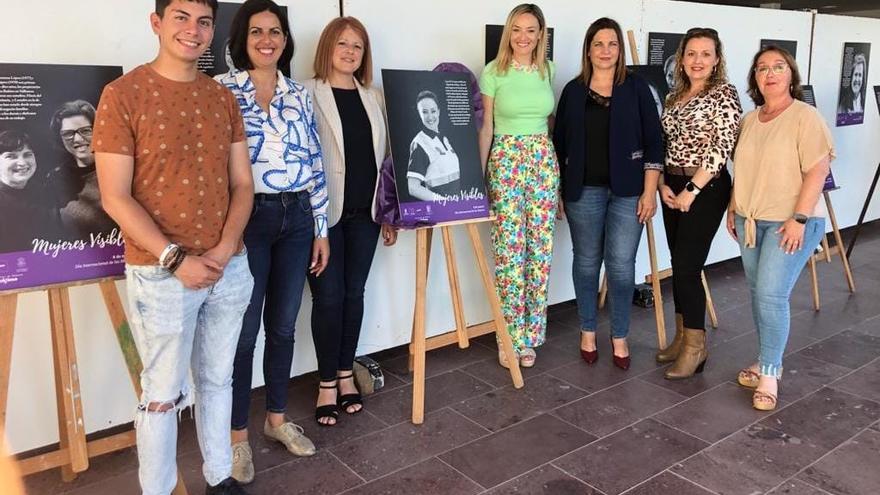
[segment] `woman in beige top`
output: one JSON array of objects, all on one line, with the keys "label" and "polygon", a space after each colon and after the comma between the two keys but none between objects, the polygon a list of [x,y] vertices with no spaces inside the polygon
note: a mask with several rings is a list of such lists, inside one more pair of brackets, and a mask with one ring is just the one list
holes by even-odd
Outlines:
[{"label": "woman in beige top", "polygon": [[737,382],[754,389],[753,408],[770,411],[776,407],[779,381],[782,371],[782,358],[789,332],[790,320],[789,297],[797,278],[825,231],[825,220],[817,205],[834,153],[831,135],[823,119],[815,108],[803,102],[798,70],[794,58],[782,48],[768,45],[755,55],[749,75],[749,94],[758,107],[744,117],[734,157],[734,192],[728,209],[727,226],[729,232],[740,244],[744,269],[750,289],[753,314],[759,340],[759,355],[756,363],[740,371]]}]

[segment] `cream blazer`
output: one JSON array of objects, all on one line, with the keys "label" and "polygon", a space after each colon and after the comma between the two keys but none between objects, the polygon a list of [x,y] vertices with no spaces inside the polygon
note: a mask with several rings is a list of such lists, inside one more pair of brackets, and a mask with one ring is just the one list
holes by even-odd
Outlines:
[{"label": "cream blazer", "polygon": [[[311,96],[322,150],[323,163],[329,198],[328,220],[331,227],[340,221],[344,202],[345,180],[345,162],[342,125],[331,87],[327,82],[312,78],[302,82]],[[357,89],[371,125],[374,156],[377,169],[377,182],[374,186],[373,202],[371,206],[372,218],[376,218],[376,200],[375,196],[381,171],[381,164],[387,155],[388,143],[383,94],[378,88],[363,86],[356,81]]]}]

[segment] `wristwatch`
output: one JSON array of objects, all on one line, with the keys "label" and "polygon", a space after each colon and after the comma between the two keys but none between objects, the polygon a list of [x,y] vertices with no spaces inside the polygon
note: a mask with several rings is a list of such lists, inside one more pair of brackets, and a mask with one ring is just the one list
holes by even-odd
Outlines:
[{"label": "wristwatch", "polygon": [[701,191],[701,188],[691,181],[690,181],[685,185],[685,189],[689,192],[691,192],[694,196],[698,195]]},{"label": "wristwatch", "polygon": [[792,218],[797,222],[801,224],[806,224],[808,219],[808,216],[800,213],[794,213]]}]

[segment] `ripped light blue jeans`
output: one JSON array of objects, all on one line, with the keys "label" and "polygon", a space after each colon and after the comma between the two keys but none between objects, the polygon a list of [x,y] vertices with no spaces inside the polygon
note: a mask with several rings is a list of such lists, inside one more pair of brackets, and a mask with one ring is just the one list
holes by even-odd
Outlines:
[{"label": "ripped light blue jeans", "polygon": [[777,231],[784,222],[756,220],[756,243],[754,248],[745,248],[745,219],[738,214],[735,219],[745,275],[750,289],[753,316],[759,339],[759,351],[758,362],[761,375],[782,377],[782,359],[790,331],[790,296],[793,288],[808,259],[820,242],[825,232],[825,219],[820,217],[810,217],[805,226],[802,248],[789,255],[780,247],[782,236]]},{"label": "ripped light blue jeans", "polygon": [[[141,376],[142,395],[135,418],[140,485],[144,495],[168,495],[177,483],[176,455],[178,411],[194,402],[198,439],[203,459],[203,473],[208,484],[215,485],[231,475],[232,457],[229,436],[232,397],[231,392],[233,362],[244,313],[250,300],[253,283],[246,254],[232,256],[218,282],[209,288],[194,290],[185,288],[177,278],[160,266],[126,265],[126,276],[132,334],[143,365]],[[166,411],[148,411],[150,403],[174,406]],[[188,376],[191,366],[195,395],[189,389]]]}]

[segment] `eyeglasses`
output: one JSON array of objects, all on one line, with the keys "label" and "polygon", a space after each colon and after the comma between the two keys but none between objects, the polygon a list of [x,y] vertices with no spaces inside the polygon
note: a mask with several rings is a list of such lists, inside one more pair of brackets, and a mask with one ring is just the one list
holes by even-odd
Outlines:
[{"label": "eyeglasses", "polygon": [[77,129],[69,130],[64,130],[60,132],[61,139],[66,142],[72,142],[75,138],[76,134],[79,134],[82,138],[87,140],[92,138],[93,132],[93,126],[85,126]]},{"label": "eyeglasses", "polygon": [[779,63],[771,66],[759,66],[754,69],[756,76],[761,77],[766,77],[772,70],[772,74],[779,75],[783,74],[788,67],[787,63]]}]

